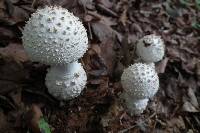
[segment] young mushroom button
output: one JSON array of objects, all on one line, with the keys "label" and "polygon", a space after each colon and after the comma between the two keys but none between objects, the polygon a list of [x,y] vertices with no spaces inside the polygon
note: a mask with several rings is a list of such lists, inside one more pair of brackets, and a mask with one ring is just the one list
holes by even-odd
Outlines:
[{"label": "young mushroom button", "polygon": [[138,41],[136,51],[137,55],[146,63],[157,62],[161,60],[162,60],[163,57],[165,52],[165,48],[164,43],[160,36],[159,36],[152,34],[151,35],[147,35],[143,37],[143,38]]},{"label": "young mushroom button", "polygon": [[121,79],[122,87],[124,88],[124,92],[122,93],[122,97],[125,101],[126,106],[131,114],[133,114],[137,115],[143,112],[148,104],[149,98],[153,97],[157,91],[159,87],[159,81],[157,73],[155,71],[154,67],[152,67],[152,65],[140,63],[136,63],[132,65],[125,69],[121,77]]}]

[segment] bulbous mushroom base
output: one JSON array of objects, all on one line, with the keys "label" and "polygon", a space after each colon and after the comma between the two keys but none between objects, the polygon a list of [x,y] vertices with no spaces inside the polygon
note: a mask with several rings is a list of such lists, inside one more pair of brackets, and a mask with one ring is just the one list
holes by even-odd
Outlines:
[{"label": "bulbous mushroom base", "polygon": [[148,104],[149,99],[139,99],[141,100],[127,101],[126,100],[126,105],[128,110],[131,115],[138,115],[142,113],[143,113],[143,112],[146,108]]},{"label": "bulbous mushroom base", "polygon": [[148,104],[149,99],[148,98],[140,99],[135,99],[135,98],[131,96],[126,93],[123,93],[121,96],[122,99],[124,99],[125,106],[127,109],[129,114],[132,115],[140,115],[146,108]]},{"label": "bulbous mushroom base", "polygon": [[65,66],[56,66],[52,67],[49,69],[45,79],[46,81],[45,83],[48,89],[49,93],[59,100],[68,100],[77,97],[81,92],[84,88],[86,84],[87,78],[86,74],[83,68],[80,63],[76,62],[75,62]]}]

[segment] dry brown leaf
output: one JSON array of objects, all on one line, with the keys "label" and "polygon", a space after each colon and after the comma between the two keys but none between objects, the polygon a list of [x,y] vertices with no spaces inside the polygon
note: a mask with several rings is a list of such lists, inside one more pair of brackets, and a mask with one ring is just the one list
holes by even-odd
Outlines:
[{"label": "dry brown leaf", "polygon": [[3,48],[0,48],[0,54],[7,56],[9,56],[13,58],[18,61],[23,62],[28,61],[28,57],[25,51],[24,50],[23,46],[19,44],[14,43],[10,43],[7,47]]},{"label": "dry brown leaf", "polygon": [[165,70],[169,59],[167,57],[163,59],[156,67],[157,74],[158,73],[165,73]]},{"label": "dry brown leaf", "polygon": [[182,107],[182,110],[188,112],[198,112],[200,111],[196,109],[190,102],[186,101],[185,101]]},{"label": "dry brown leaf", "polygon": [[108,40],[108,39],[112,39],[114,37],[115,33],[114,33],[112,28],[109,26],[108,26],[105,24],[101,22],[95,22],[97,23],[92,23],[92,27],[95,34],[101,42],[104,42]]},{"label": "dry brown leaf", "polygon": [[28,127],[30,128],[33,133],[41,133],[40,130],[39,125],[39,121],[42,116],[43,115],[41,110],[40,107],[34,104],[30,107],[32,108],[25,114],[25,120]]}]

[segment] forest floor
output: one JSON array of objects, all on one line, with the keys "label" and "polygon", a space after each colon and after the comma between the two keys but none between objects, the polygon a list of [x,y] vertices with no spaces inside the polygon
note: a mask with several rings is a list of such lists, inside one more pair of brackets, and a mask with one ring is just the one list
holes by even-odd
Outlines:
[{"label": "forest floor", "polygon": [[[0,3],[0,133],[27,133],[31,131],[34,133],[38,133],[38,122],[41,115],[49,125],[53,133],[90,132],[121,133],[130,132],[136,133],[140,132],[165,133],[198,133],[200,130],[200,68],[200,0],[188,2],[184,0],[104,0],[1,0]],[[89,48],[87,52],[81,60],[88,76],[87,86],[79,97],[61,104],[48,93],[45,84],[45,76],[49,67],[40,63],[30,61],[23,48],[21,39],[23,27],[30,16],[37,9],[46,5],[59,5],[71,11],[82,20],[88,32],[89,42]],[[136,41],[145,35],[154,34],[162,36],[166,46],[166,54],[164,59],[155,65],[160,79],[160,88],[155,97],[151,99],[146,110],[139,116],[130,116],[127,112],[126,108],[120,103],[119,96],[123,89],[120,83],[120,76],[125,68],[136,61],[136,57],[134,52]]]}]

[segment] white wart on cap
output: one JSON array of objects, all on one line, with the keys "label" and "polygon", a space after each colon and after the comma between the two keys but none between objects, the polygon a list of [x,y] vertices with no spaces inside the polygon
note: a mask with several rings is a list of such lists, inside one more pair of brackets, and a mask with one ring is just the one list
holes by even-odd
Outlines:
[{"label": "white wart on cap", "polygon": [[140,63],[136,63],[132,65],[125,69],[121,77],[121,80],[122,86],[124,89],[125,93],[127,93],[132,96],[136,99],[140,99],[149,98],[153,97],[157,91],[159,87],[159,79],[157,74],[154,68],[151,66],[147,64]]},{"label": "white wart on cap", "polygon": [[81,92],[84,88],[86,84],[87,78],[86,74],[81,64],[77,62],[73,62],[75,63],[68,64],[67,66],[55,66],[50,68],[48,72],[45,80],[47,81],[45,82],[48,89],[49,93],[59,100],[68,100],[77,97]]},{"label": "white wart on cap", "polygon": [[79,18],[75,16],[66,9],[59,7],[53,6],[55,7],[50,7],[46,6],[45,8],[37,10],[35,14],[34,12],[31,17],[27,23],[24,28],[22,39],[25,50],[33,61],[38,61],[50,65],[66,65],[66,64],[77,60],[83,56],[86,51],[88,47],[88,42],[87,33],[85,28]]},{"label": "white wart on cap", "polygon": [[164,56],[165,50],[164,41],[160,38],[162,37],[152,34],[151,35],[147,35],[143,37],[143,38],[138,41],[136,48],[136,52],[139,57],[141,57],[142,60],[147,63],[153,62],[157,62],[161,60],[162,60],[163,56]]}]

